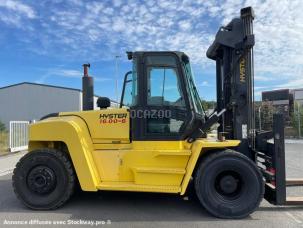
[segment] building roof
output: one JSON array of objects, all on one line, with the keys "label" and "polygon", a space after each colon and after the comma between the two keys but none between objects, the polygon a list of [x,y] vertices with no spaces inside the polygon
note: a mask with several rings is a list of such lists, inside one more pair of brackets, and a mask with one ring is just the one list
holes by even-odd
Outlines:
[{"label": "building roof", "polygon": [[[24,85],[31,85],[40,86],[56,88],[61,89],[70,90],[75,91],[82,92],[82,90],[68,87],[57,86],[53,85],[44,84],[29,82],[23,82],[15,84],[14,84],[2,87],[0,87],[0,91],[2,89],[4,89],[17,86]],[[111,100],[109,101],[119,104],[119,102],[109,99]],[[99,97],[98,95],[94,94],[95,97]]]},{"label": "building roof", "polygon": [[262,93],[275,93],[284,92],[288,92],[291,90],[287,89],[272,89],[274,90],[262,91]]},{"label": "building roof", "polygon": [[303,88],[298,88],[296,89],[291,89],[291,91],[303,91]]},{"label": "building roof", "polygon": [[278,89],[280,90],[264,91],[262,93],[262,101],[268,100],[269,101],[285,100],[289,100],[290,98],[290,90],[288,89]]},{"label": "building roof", "polygon": [[0,87],[0,89],[4,89],[17,86],[24,85],[29,85],[42,86],[56,88],[70,90],[82,92],[80,91],[82,90],[68,87],[66,87],[51,85],[37,83],[27,82],[22,82],[20,83],[14,84],[2,87]]}]

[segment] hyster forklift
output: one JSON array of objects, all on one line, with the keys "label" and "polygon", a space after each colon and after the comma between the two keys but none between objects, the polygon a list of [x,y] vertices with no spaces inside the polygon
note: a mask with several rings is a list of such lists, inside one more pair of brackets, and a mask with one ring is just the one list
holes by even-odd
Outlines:
[{"label": "hyster forklift", "polygon": [[[197,197],[205,209],[214,216],[222,218],[244,218],[257,209],[263,197],[274,205],[301,204],[302,198],[286,198],[286,186],[303,184],[301,179],[285,181],[284,118],[279,114],[274,115],[273,132],[256,132],[255,127],[253,83],[253,48],[254,44],[253,23],[254,15],[252,7],[242,8],[240,17],[234,19],[226,26],[220,28],[214,41],[207,51],[207,57],[216,61],[217,107],[213,114],[207,116],[204,111],[193,78],[189,58],[185,53],[172,51],[158,52],[127,52],[127,58],[133,62],[133,69],[126,74],[119,108],[110,108],[110,99],[101,96],[96,103],[101,110],[94,110],[93,91],[93,78],[88,75],[88,65],[84,65],[83,88],[83,111],[55,113],[44,117],[38,122],[30,125],[29,135],[29,151],[17,164],[12,178],[14,191],[19,199],[29,208],[39,210],[55,209],[63,205],[71,196],[76,185],[80,184],[82,191],[128,191],[185,194],[190,182],[193,183]],[[207,131],[216,124],[218,125],[218,135],[216,139],[207,138]]]}]

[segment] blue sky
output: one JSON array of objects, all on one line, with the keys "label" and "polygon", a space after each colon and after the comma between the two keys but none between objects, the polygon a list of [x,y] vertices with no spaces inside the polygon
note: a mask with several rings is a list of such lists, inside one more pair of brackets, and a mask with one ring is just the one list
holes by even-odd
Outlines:
[{"label": "blue sky", "polygon": [[81,88],[82,64],[88,62],[92,65],[90,74],[95,77],[95,93],[115,99],[115,56],[120,54],[119,65],[119,86],[121,87],[124,73],[130,70],[131,66],[125,55],[126,50],[177,50],[186,52],[190,56],[197,84],[201,97],[210,100],[215,100],[215,66],[213,61],[206,58],[205,54],[208,47],[211,43],[219,26],[227,23],[234,17],[239,15],[240,8],[247,6],[253,6],[256,14],[255,25],[256,42],[255,51],[255,91],[258,99],[262,90],[303,87],[303,0],[273,0],[269,1],[259,0],[215,0],[211,1],[199,0],[192,1],[186,0],[179,1],[157,0],[125,0],[103,1],[77,0],[43,0],[39,1],[31,0],[0,0],[0,87],[25,81],[49,84],[77,88]]}]

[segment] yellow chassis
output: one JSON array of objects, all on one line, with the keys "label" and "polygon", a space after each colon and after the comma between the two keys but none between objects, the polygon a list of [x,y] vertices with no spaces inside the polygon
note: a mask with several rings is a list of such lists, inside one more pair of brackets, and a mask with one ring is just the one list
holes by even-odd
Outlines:
[{"label": "yellow chassis", "polygon": [[[29,151],[45,147],[56,148],[60,145],[65,145],[69,153],[82,189],[86,191],[109,190],[176,193],[184,194],[187,188],[190,179],[197,164],[199,157],[206,152],[217,149],[231,148],[239,145],[240,141],[236,140],[220,141],[213,139],[198,139],[192,143],[184,141],[129,141],[129,118],[127,110],[123,109],[68,113],[60,113],[60,117],[46,119],[30,126],[30,134]],[[127,114],[126,122],[106,125],[100,125],[99,114],[113,112],[118,113],[122,113]]]}]

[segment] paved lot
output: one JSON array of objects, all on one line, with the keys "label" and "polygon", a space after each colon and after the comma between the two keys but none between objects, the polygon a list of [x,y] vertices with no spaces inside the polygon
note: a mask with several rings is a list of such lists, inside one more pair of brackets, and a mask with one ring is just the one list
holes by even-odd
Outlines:
[{"label": "paved lot", "polygon": [[[196,227],[276,227],[303,227],[303,207],[275,207],[263,201],[261,206],[256,212],[246,219],[240,220],[224,220],[216,219],[209,215],[200,205],[192,193],[191,190],[185,198],[176,195],[160,194],[116,192],[82,193],[75,195],[64,207],[54,211],[32,211],[24,207],[16,198],[12,191],[10,170],[21,155],[5,157],[0,157],[0,227],[28,227],[28,225],[5,225],[4,223],[17,220],[23,222],[33,223],[32,227],[48,227],[48,225],[42,226],[37,223],[50,222],[82,223],[73,227],[90,227],[91,225],[82,224],[89,221],[94,221],[96,227],[96,222],[105,223],[105,225],[100,225],[97,227]],[[298,177],[303,176],[303,169],[302,165],[303,157],[302,144],[287,144],[287,176],[292,177]],[[303,189],[294,188],[288,193],[294,195],[299,194],[303,195]],[[58,225],[55,227],[60,227],[63,225]]]},{"label": "paved lot", "polygon": [[0,176],[3,176],[7,174],[11,173],[17,162],[25,153],[26,152],[21,152],[17,153],[12,153],[8,155],[2,156],[0,156]]}]

